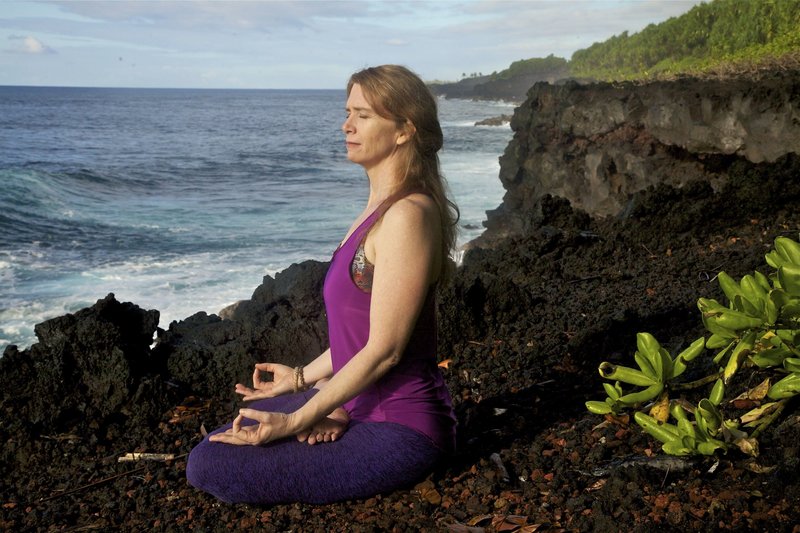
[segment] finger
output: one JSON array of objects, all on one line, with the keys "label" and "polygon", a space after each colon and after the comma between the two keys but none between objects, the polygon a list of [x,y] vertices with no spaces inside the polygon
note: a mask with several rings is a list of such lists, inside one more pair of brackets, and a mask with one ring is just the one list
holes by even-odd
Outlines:
[{"label": "finger", "polygon": [[241,441],[248,444],[256,444],[260,441],[257,431],[257,426],[244,426],[235,436]]},{"label": "finger", "polygon": [[246,394],[242,393],[243,394],[242,401],[251,401],[271,397],[267,392],[256,392],[254,391]]},{"label": "finger", "polygon": [[249,444],[249,443],[240,439],[234,435],[229,434],[225,433],[221,433],[213,435],[209,438],[210,441],[236,445],[245,445]]},{"label": "finger", "polygon": [[261,423],[267,423],[269,419],[269,413],[249,408],[243,408],[239,410],[239,417],[236,418],[241,417],[257,421]]},{"label": "finger", "polygon": [[242,423],[244,417],[240,413],[234,420],[232,426],[231,431],[233,435],[235,435],[241,431],[241,421]]},{"label": "finger", "polygon": [[264,394],[264,391],[257,389],[250,389],[252,388],[242,386],[241,388],[237,388],[236,387],[235,392],[244,396],[249,395],[257,395]]},{"label": "finger", "polygon": [[258,433],[259,425],[254,424],[244,425],[241,423],[246,417],[241,415],[235,419],[232,435],[237,440],[244,444],[258,444],[261,440]]},{"label": "finger", "polygon": [[228,436],[227,432],[220,432],[222,433],[213,434],[208,437],[209,441],[216,442],[222,442]]},{"label": "finger", "polygon": [[[262,380],[261,375],[262,372],[273,372],[273,365],[270,363],[257,363],[254,368],[253,379],[253,383],[255,388],[260,388],[264,385],[271,382],[272,380],[268,381]],[[274,381],[274,375],[273,378]]]},{"label": "finger", "polygon": [[209,435],[208,439],[211,441],[219,441],[222,436],[229,435],[231,434],[231,429],[229,429],[224,432],[220,432],[215,434]]},{"label": "finger", "polygon": [[220,434],[217,439],[214,439],[215,442],[220,442],[223,444],[232,444],[236,446],[247,446],[251,444],[245,440],[243,440],[234,435],[230,435]]}]

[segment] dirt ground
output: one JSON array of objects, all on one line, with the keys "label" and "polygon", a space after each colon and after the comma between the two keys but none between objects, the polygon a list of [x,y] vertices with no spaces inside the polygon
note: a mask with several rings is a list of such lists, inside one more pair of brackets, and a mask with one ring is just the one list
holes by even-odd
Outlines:
[{"label": "dirt ground", "polygon": [[[110,420],[100,425],[87,422],[54,434],[43,428],[28,430],[20,412],[6,401],[1,414],[0,531],[212,531],[253,529],[267,531],[720,531],[800,531],[800,453],[800,418],[795,401],[760,439],[760,455],[752,459],[736,451],[714,458],[670,458],[627,417],[607,418],[587,413],[583,402],[604,397],[596,365],[603,360],[626,362],[633,356],[636,332],[649,331],[674,353],[704,333],[695,301],[700,297],[722,297],[714,278],[721,269],[736,277],[766,266],[763,258],[777,235],[800,236],[800,159],[793,156],[733,175],[727,188],[715,193],[704,183],[692,183],[679,190],[663,186],[638,195],[628,218],[594,220],[558,199],[545,198],[535,228],[527,236],[469,252],[453,284],[440,292],[441,358],[459,418],[459,451],[417,486],[368,499],[321,506],[294,504],[269,507],[223,504],[189,486],[185,479],[185,456],[201,438],[201,428],[210,429],[229,419],[236,406],[225,398],[182,396],[153,425],[132,426]],[[136,451],[175,454],[169,461],[118,462],[119,456]],[[742,388],[759,377],[755,373],[736,385]]]}]

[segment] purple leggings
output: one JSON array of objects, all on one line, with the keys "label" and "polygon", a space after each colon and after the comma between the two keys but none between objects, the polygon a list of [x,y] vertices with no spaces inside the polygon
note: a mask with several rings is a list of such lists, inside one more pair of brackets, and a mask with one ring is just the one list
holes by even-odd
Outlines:
[{"label": "purple leggings", "polygon": [[[293,437],[272,442],[262,446],[234,445],[210,442],[207,437],[190,452],[187,465],[187,477],[190,484],[229,503],[269,504],[299,502],[317,504],[353,499],[362,499],[411,485],[429,472],[442,453],[429,438],[405,426],[396,423],[351,421],[346,432],[334,442],[310,445]],[[259,410],[290,413],[302,405],[317,392],[313,389],[307,392],[256,401],[248,407]],[[212,432],[226,431],[231,423]]]}]

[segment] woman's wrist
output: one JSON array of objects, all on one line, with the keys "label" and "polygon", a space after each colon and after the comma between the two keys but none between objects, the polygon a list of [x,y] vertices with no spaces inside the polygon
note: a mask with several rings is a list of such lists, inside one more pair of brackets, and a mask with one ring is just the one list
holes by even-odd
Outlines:
[{"label": "woman's wrist", "polygon": [[293,392],[296,393],[305,391],[308,387],[306,385],[303,366],[296,366],[293,371]]},{"label": "woman's wrist", "polygon": [[296,411],[294,412],[288,413],[285,415],[286,427],[288,435],[295,435],[303,429],[299,425],[299,418]]}]

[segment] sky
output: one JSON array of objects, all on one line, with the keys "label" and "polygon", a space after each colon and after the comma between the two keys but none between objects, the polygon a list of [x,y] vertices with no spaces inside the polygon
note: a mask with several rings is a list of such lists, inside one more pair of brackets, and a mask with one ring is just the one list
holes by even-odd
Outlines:
[{"label": "sky", "polygon": [[633,33],[686,12],[702,0],[346,0],[180,1],[0,0],[0,85],[123,87],[326,89],[343,87],[351,73],[368,66],[389,63],[405,64],[427,81],[455,81],[474,73],[489,74],[506,68],[514,61],[553,54],[569,60],[573,52],[626,31]]}]

